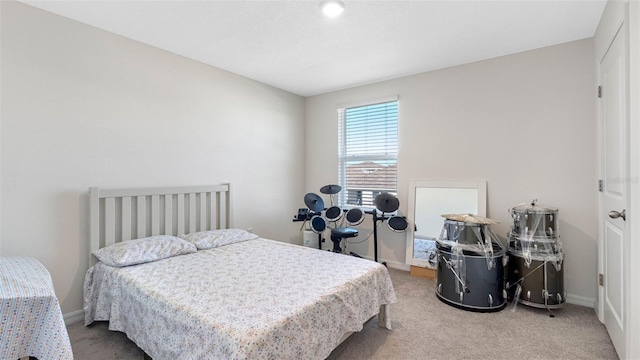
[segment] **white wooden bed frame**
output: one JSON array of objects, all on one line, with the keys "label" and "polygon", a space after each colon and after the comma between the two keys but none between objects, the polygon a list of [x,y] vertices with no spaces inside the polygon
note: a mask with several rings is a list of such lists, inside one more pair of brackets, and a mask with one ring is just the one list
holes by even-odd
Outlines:
[{"label": "white wooden bed frame", "polygon": [[[97,258],[91,253],[101,248],[119,242],[156,235],[177,235],[185,233],[218,229],[227,229],[232,227],[231,210],[231,184],[226,183],[216,185],[150,188],[106,189],[90,187],[90,266],[97,264]],[[347,331],[339,341],[336,347],[354,333]],[[386,318],[387,314],[382,312],[379,316]],[[144,359],[151,359],[146,353]]]},{"label": "white wooden bed frame", "polygon": [[227,183],[217,185],[150,188],[104,189],[96,187],[90,187],[90,265],[94,265],[98,260],[91,253],[101,248],[119,242],[156,235],[175,235],[199,231],[231,228],[231,185]]}]

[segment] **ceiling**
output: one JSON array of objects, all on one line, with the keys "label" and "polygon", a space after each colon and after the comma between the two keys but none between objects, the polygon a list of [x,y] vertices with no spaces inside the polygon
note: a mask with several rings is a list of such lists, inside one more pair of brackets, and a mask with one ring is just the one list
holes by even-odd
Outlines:
[{"label": "ceiling", "polygon": [[302,96],[309,96],[543,47],[586,38],[593,36],[607,0],[559,0],[385,1],[343,0],[347,7],[340,17],[333,19],[325,18],[319,7],[320,1],[180,1],[105,1],[95,0],[73,1],[44,1],[20,0],[25,3],[247,77]]}]

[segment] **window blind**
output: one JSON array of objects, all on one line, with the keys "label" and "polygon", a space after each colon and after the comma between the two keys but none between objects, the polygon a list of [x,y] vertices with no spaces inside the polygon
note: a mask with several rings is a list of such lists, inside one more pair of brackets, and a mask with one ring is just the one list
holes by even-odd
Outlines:
[{"label": "window blind", "polygon": [[398,111],[398,101],[387,102],[348,108],[338,109],[339,134],[338,163],[339,184],[344,188],[339,197],[340,206],[351,206],[374,207],[374,197],[383,192],[397,194]]}]

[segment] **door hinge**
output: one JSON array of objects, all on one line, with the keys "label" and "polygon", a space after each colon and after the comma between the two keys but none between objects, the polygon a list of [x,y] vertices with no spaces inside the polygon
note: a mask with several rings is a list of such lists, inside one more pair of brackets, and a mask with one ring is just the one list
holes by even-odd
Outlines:
[{"label": "door hinge", "polygon": [[603,274],[599,274],[598,277],[598,281],[600,286],[604,286],[604,278]]},{"label": "door hinge", "polygon": [[602,98],[602,86],[598,86],[597,90],[597,94],[598,98]]},{"label": "door hinge", "polygon": [[599,192],[603,192],[603,180],[598,180],[598,190]]}]

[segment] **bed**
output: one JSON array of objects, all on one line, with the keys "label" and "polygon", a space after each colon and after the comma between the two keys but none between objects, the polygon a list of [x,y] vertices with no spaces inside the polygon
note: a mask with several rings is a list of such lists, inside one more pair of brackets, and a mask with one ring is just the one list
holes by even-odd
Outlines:
[{"label": "bed", "polygon": [[97,321],[109,321],[109,329],[123,332],[153,359],[323,359],[351,333],[361,330],[365,322],[377,315],[378,325],[390,330],[389,305],[397,301],[387,268],[373,261],[272,240],[232,227],[230,185],[223,184],[213,186],[168,188],[109,190],[90,188],[91,230],[91,267],[87,272],[84,285],[85,326]]}]

